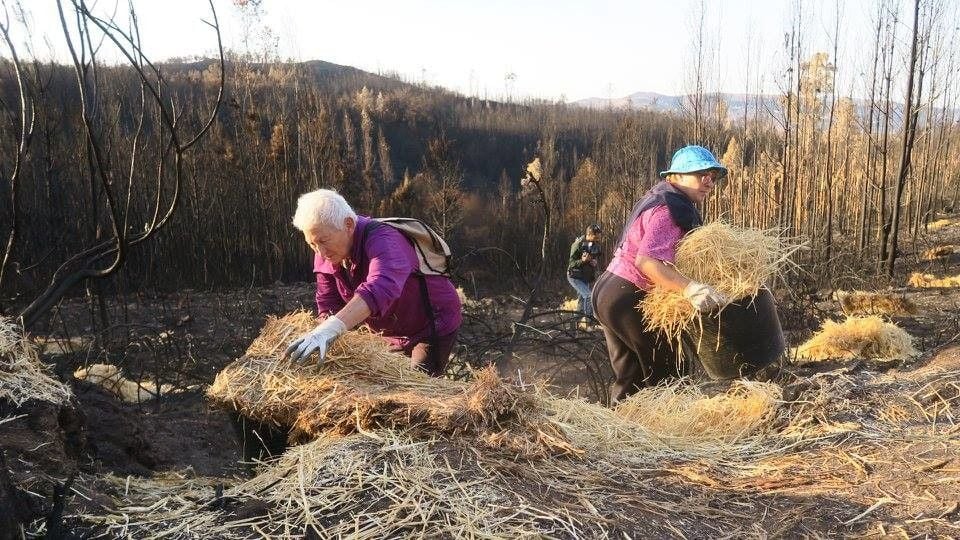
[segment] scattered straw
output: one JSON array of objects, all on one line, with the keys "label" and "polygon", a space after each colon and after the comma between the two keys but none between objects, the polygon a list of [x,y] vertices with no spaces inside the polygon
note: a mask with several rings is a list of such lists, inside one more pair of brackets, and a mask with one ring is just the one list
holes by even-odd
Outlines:
[{"label": "scattered straw", "polygon": [[848,291],[837,290],[835,295],[845,315],[912,315],[917,313],[917,307],[913,302],[902,295],[889,292]]},{"label": "scattered straw", "polygon": [[876,316],[867,317],[848,317],[844,322],[825,321],[820,332],[796,349],[798,359],[808,360],[849,359],[901,360],[916,356],[920,353],[914,348],[912,337],[901,328]]},{"label": "scattered straw", "polygon": [[575,299],[564,299],[559,307],[560,310],[569,311],[578,311],[579,308],[578,303],[579,305],[578,299],[574,298]]},{"label": "scattered straw", "polygon": [[57,404],[66,404],[73,394],[68,386],[52,378],[47,372],[47,368],[41,363],[36,349],[29,341],[18,325],[10,318],[0,317],[0,399],[12,401],[17,407],[30,400],[37,400]]},{"label": "scattered straw", "polygon": [[960,275],[938,278],[932,274],[927,274],[915,272],[909,276],[908,285],[919,288],[949,288],[960,287]]},{"label": "scattered straw", "polygon": [[[788,243],[776,230],[759,230],[735,227],[723,222],[715,222],[696,229],[682,240],[677,250],[676,267],[679,272],[694,280],[709,284],[730,299],[738,299],[755,296],[761,287],[780,273],[792,254],[802,246]],[[642,311],[650,329],[660,329],[675,338],[698,315],[680,291],[668,291],[655,287],[639,306]]]},{"label": "scattered straw", "polygon": [[946,257],[959,252],[958,247],[955,245],[950,244],[931,248],[924,251],[921,256],[922,260],[930,261]]}]

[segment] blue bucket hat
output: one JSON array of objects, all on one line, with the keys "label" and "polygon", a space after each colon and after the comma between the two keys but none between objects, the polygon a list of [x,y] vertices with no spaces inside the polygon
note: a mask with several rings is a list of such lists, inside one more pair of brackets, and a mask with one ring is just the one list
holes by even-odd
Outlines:
[{"label": "blue bucket hat", "polygon": [[725,178],[728,172],[726,168],[720,163],[709,150],[701,146],[691,145],[679,149],[674,153],[669,169],[659,173],[660,177],[664,178],[669,174],[676,173],[681,174],[714,169],[718,170],[720,174],[719,178]]}]

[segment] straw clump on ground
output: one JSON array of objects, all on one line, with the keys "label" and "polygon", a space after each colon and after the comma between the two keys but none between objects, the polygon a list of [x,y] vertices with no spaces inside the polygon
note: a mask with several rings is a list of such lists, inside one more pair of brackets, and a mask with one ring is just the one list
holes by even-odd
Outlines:
[{"label": "straw clump on ground", "polygon": [[820,332],[796,349],[797,359],[814,361],[823,360],[870,359],[883,360],[902,360],[917,356],[919,352],[914,348],[912,337],[901,328],[876,316],[860,317],[852,316],[841,322],[825,321]]},{"label": "straw clump on ground", "polygon": [[644,389],[617,406],[616,414],[632,422],[636,422],[662,437],[677,441],[686,441],[704,439],[720,439],[730,442],[734,442],[744,437],[756,434],[772,424],[771,420],[776,416],[782,396],[782,389],[777,384],[746,381],[736,381],[729,391],[709,398],[697,386],[680,384]]},{"label": "straw clump on ground", "polygon": [[36,349],[19,327],[13,320],[0,316],[0,400],[7,400],[18,406],[32,399],[60,405],[68,403],[73,393],[68,386],[52,378],[40,360]]},{"label": "straw clump on ground", "polygon": [[938,278],[932,274],[928,274],[916,272],[910,274],[908,282],[909,286],[920,288],[949,288],[960,287],[960,275]]},{"label": "straw clump on ground", "polygon": [[298,366],[280,358],[284,345],[292,338],[313,327],[316,321],[307,313],[301,312],[270,321],[243,357],[228,366],[217,376],[207,395],[216,403],[234,409],[255,420],[289,428],[291,441],[302,442],[330,433],[342,435],[376,429],[415,429],[428,434],[454,436],[470,435],[493,448],[526,455],[577,452],[564,438],[561,432],[543,419],[532,398],[501,381],[492,368],[478,372],[472,383],[432,378],[410,367],[407,357],[390,351],[384,339],[366,330],[348,332],[335,342],[322,365]]},{"label": "straw clump on ground", "polygon": [[959,252],[957,245],[948,245],[937,246],[926,250],[921,254],[922,260],[929,261],[946,257]]},{"label": "straw clump on ground", "polygon": [[120,368],[111,364],[95,364],[75,370],[74,378],[100,386],[120,399],[129,403],[138,403],[156,398],[160,394],[164,395],[180,391],[169,384],[161,384],[158,389],[156,383],[151,381],[135,381],[127,378]]},{"label": "straw clump on ground", "polygon": [[951,219],[939,219],[935,221],[931,222],[927,224],[927,230],[938,230],[948,226],[955,225],[958,221],[955,219]]},{"label": "straw clump on ground", "polygon": [[885,315],[889,316],[898,315],[912,315],[917,313],[917,307],[913,302],[902,295],[890,292],[850,291],[837,290],[835,295],[844,313],[849,316],[854,315],[858,316],[867,315]]},{"label": "straw clump on ground", "polygon": [[[689,278],[712,286],[731,300],[755,296],[763,286],[779,273],[790,257],[800,246],[793,245],[786,241],[774,230],[761,230],[736,227],[722,222],[715,222],[696,229],[684,238],[678,247],[675,264],[678,271]],[[661,329],[674,338],[698,315],[680,291],[668,291],[655,286],[640,305],[650,329]]]}]

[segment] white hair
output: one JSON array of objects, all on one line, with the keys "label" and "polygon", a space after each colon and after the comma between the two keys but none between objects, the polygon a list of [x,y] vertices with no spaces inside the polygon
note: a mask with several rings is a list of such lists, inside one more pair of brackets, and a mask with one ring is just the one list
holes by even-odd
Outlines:
[{"label": "white hair", "polygon": [[357,216],[355,212],[343,197],[334,190],[320,189],[301,195],[298,200],[297,207],[292,223],[296,228],[303,232],[311,230],[319,226],[328,226],[338,230],[344,230],[344,219],[351,218],[356,222]]}]

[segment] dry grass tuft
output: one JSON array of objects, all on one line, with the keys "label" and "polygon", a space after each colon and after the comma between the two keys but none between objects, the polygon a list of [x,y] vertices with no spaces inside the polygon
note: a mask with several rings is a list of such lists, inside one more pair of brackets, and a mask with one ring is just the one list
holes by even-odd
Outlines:
[{"label": "dry grass tuft", "polygon": [[921,256],[921,260],[929,261],[947,257],[960,251],[956,245],[950,244],[931,248],[924,251]]},{"label": "dry grass tuft", "polygon": [[916,272],[910,274],[908,282],[909,286],[920,288],[949,288],[960,287],[960,275],[938,278],[932,274],[927,274]]},{"label": "dry grass tuft", "polygon": [[912,315],[917,313],[917,307],[913,302],[902,295],[890,292],[848,291],[836,290],[835,296],[845,314],[849,316],[876,315]]},{"label": "dry grass tuft", "polygon": [[695,441],[709,439],[734,443],[749,435],[761,434],[772,425],[771,420],[776,416],[782,396],[782,389],[775,384],[746,381],[736,381],[726,393],[708,397],[697,386],[681,383],[642,390],[618,406],[615,411],[618,416],[640,425],[664,438],[674,441]]},{"label": "dry grass tuft", "polygon": [[68,386],[54,379],[48,374],[46,366],[41,363],[36,349],[29,341],[18,325],[10,318],[0,317],[0,400],[10,401],[17,407],[30,400],[44,401],[55,404],[66,404],[73,395]]},{"label": "dry grass tuft", "polygon": [[[761,287],[782,271],[783,266],[789,263],[790,256],[802,246],[787,242],[776,230],[761,230],[736,227],[723,222],[714,222],[694,230],[681,241],[677,252],[676,267],[679,272],[694,280],[709,284],[727,297],[735,300],[756,295]],[[661,330],[672,336],[677,336],[698,315],[679,291],[666,291],[655,287],[639,306],[648,322],[648,328]]]},{"label": "dry grass tuft", "polygon": [[838,360],[853,359],[901,360],[916,356],[920,353],[914,348],[912,337],[901,328],[876,316],[867,317],[848,317],[844,322],[825,321],[820,332],[796,349],[798,359],[815,361],[834,359]]}]

